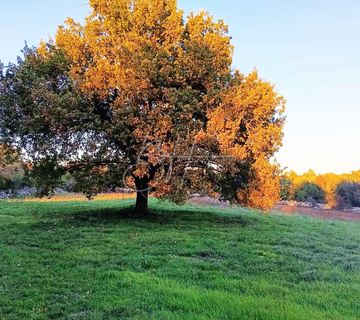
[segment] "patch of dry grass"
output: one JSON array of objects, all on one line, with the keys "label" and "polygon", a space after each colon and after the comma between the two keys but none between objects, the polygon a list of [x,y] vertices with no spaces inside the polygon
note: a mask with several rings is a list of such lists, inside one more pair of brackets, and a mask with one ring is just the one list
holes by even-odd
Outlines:
[{"label": "patch of dry grass", "polygon": [[[28,202],[63,202],[84,201],[90,201],[82,194],[60,194],[54,196],[50,198],[42,198],[42,199],[31,197],[32,198],[27,198],[23,201]],[[94,200],[100,201],[117,200],[134,199],[135,197],[135,193],[125,194],[127,193],[106,193],[104,194],[100,194],[95,197]]]}]

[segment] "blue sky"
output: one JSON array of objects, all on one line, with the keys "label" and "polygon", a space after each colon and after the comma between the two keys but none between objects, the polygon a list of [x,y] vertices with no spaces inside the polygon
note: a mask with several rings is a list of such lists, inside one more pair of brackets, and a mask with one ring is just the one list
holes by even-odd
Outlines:
[{"label": "blue sky", "polygon": [[[234,66],[247,74],[256,67],[262,77],[273,82],[279,92],[287,98],[287,124],[285,130],[284,146],[277,157],[282,165],[301,173],[311,168],[318,172],[346,172],[360,168],[360,0],[354,0],[221,0],[179,0],[179,6],[187,12],[206,9],[216,17],[224,19],[229,25],[235,47]],[[70,16],[81,22],[88,11],[87,0],[14,0],[10,1],[0,0],[0,37],[1,43],[0,60],[5,63],[15,60],[26,40],[31,45],[36,45],[41,40],[54,35],[57,27],[66,17]]]}]

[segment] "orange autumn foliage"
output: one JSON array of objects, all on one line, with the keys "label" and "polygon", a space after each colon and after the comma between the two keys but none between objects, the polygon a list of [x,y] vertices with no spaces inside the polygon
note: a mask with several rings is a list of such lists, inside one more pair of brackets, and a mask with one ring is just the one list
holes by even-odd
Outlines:
[{"label": "orange autumn foliage", "polygon": [[209,139],[215,141],[220,147],[222,154],[232,157],[241,162],[252,162],[248,187],[237,192],[239,202],[251,207],[266,209],[273,207],[279,198],[280,184],[279,178],[280,172],[279,165],[268,160],[279,150],[282,144],[284,117],[282,116],[285,108],[285,101],[283,97],[278,95],[271,84],[260,79],[256,71],[245,77],[238,74],[233,86],[224,92],[222,103],[208,114],[209,120],[207,130],[199,135],[197,139]]},{"label": "orange autumn foliage", "polygon": [[[143,114],[132,115],[130,121],[134,128],[133,135],[138,144],[142,142],[146,133],[148,142],[163,141],[161,148],[146,148],[147,155],[151,160],[151,165],[160,162],[163,154],[167,154],[174,149],[174,143],[165,143],[164,138],[172,129],[173,124],[167,114],[173,110],[173,100],[177,98],[173,89],[183,87],[190,91],[192,81],[209,91],[216,85],[215,78],[220,80],[229,76],[233,50],[227,32],[227,26],[221,21],[215,22],[211,16],[204,12],[189,15],[186,25],[183,21],[183,12],[177,8],[177,0],[152,0],[128,1],[91,0],[92,13],[87,17],[84,27],[72,19],[68,19],[65,26],[59,28],[56,38],[56,45],[66,52],[72,63],[70,73],[78,88],[88,96],[97,96],[104,100],[116,91],[116,98],[111,108],[121,116],[127,106],[141,106]],[[191,109],[178,116],[185,121],[191,120],[192,114]],[[203,60],[202,54],[205,47],[209,56]],[[152,107],[156,104],[157,108]]]}]

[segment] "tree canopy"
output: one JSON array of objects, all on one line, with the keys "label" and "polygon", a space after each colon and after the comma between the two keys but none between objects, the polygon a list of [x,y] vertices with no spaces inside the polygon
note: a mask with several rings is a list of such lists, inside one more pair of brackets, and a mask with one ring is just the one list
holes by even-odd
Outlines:
[{"label": "tree canopy", "polygon": [[192,13],[187,17],[178,9],[176,0],[90,0],[91,12],[83,26],[70,18],[59,28],[54,42],[40,44],[38,48],[24,50],[24,58],[0,72],[0,140],[16,148],[32,163],[32,173],[43,196],[51,194],[63,175],[69,172],[77,178],[83,190],[90,198],[108,186],[134,186],[138,193],[136,207],[138,212],[146,212],[149,191],[160,198],[182,203],[194,192],[214,194],[234,203],[263,208],[270,208],[279,197],[279,168],[271,159],[281,146],[285,101],[274,89],[272,84],[261,79],[256,71],[246,76],[232,69],[233,48],[226,24],[222,20],[216,21],[206,12]]}]

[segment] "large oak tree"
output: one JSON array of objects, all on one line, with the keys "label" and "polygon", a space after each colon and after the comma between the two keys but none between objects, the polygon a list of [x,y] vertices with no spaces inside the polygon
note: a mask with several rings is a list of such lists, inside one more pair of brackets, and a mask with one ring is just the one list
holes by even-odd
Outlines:
[{"label": "large oak tree", "polygon": [[68,171],[75,176],[84,192],[90,197],[110,186],[133,186],[137,191],[136,209],[138,213],[146,213],[149,190],[157,197],[181,203],[193,192],[215,194],[226,200],[243,205],[264,208],[270,208],[278,198],[279,192],[278,166],[270,161],[281,145],[284,120],[284,99],[276,93],[272,85],[260,79],[256,71],[246,76],[232,69],[233,48],[226,24],[222,21],[215,21],[206,11],[186,16],[178,9],[176,0],[90,0],[91,12],[83,26],[69,18],[59,29],[54,43],[43,43],[36,49],[25,49],[24,59],[0,72],[0,138],[6,143],[18,148],[33,165],[32,174],[36,179],[41,194],[50,195]]}]

